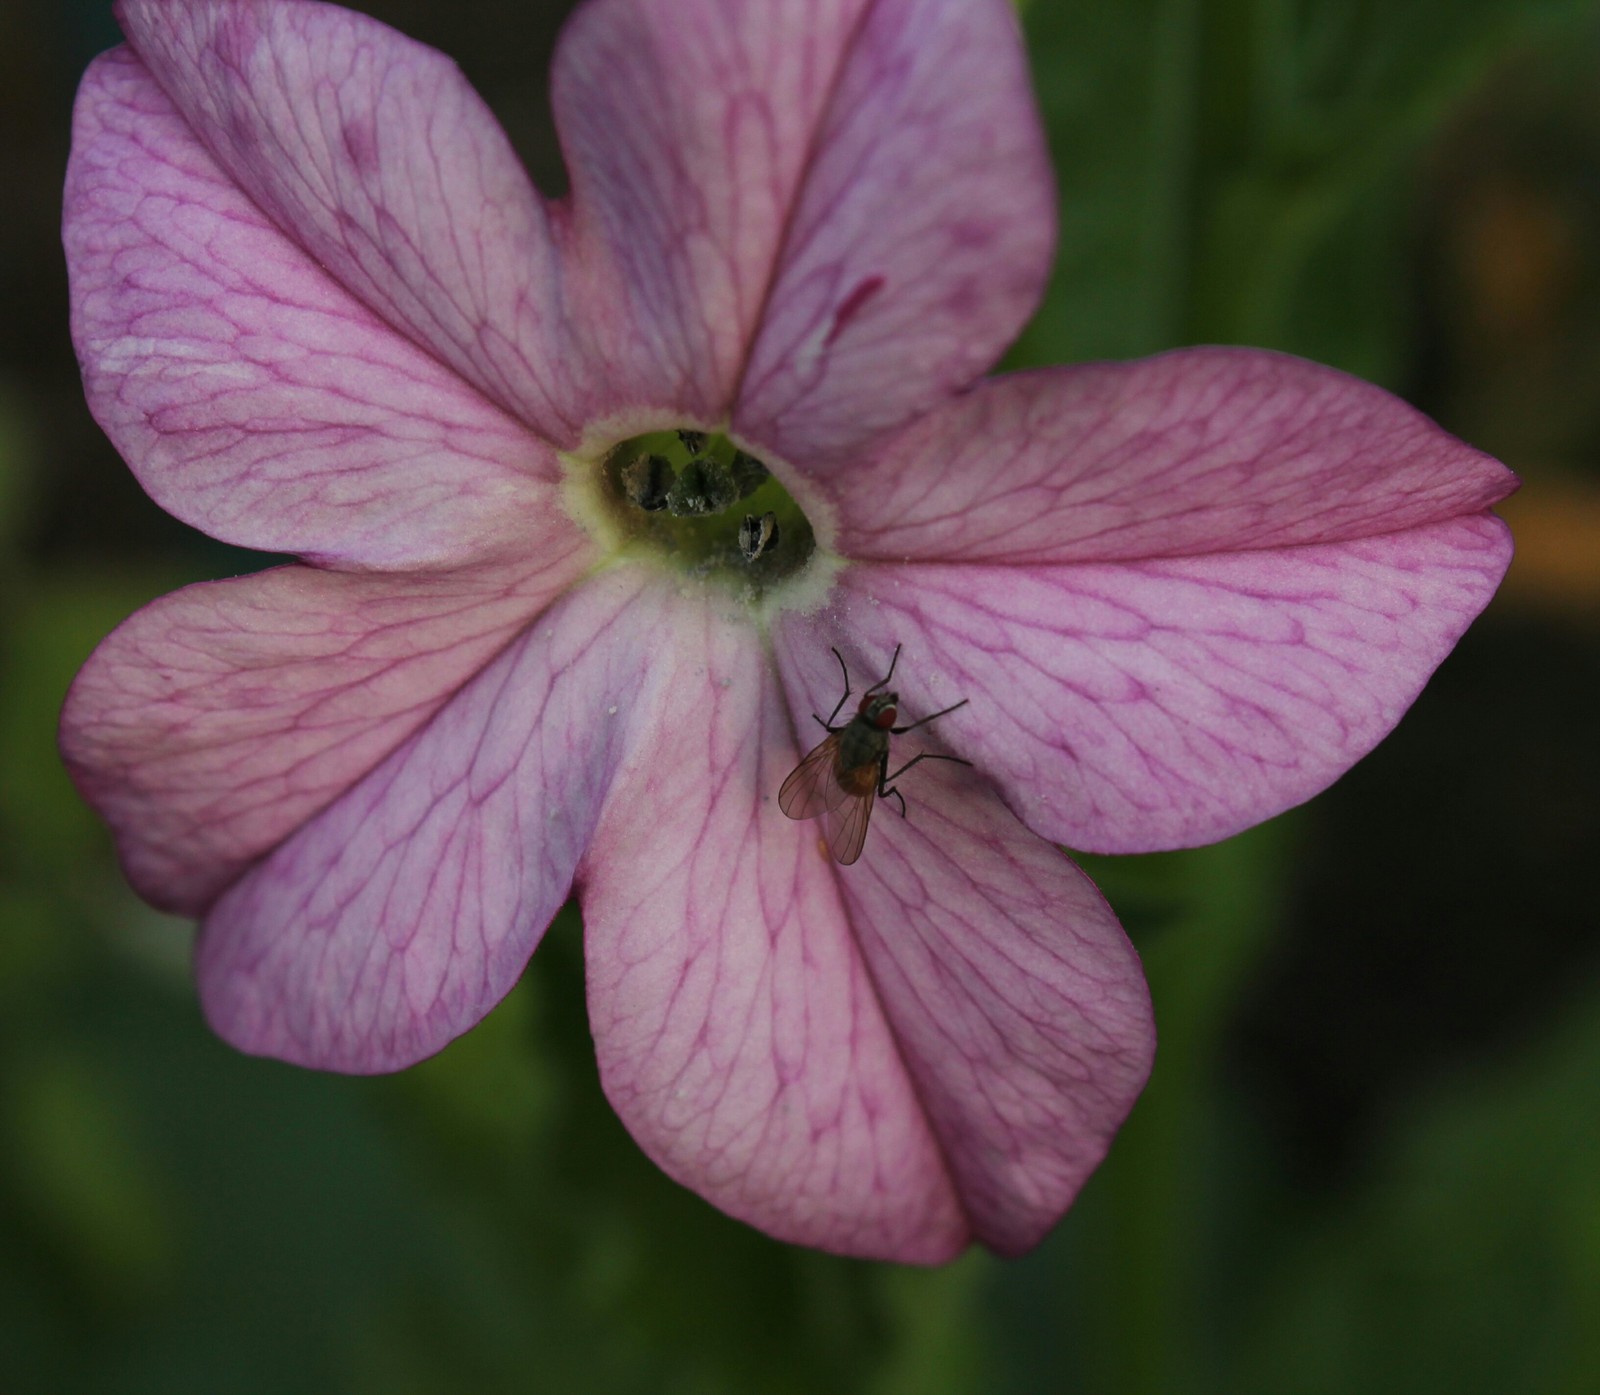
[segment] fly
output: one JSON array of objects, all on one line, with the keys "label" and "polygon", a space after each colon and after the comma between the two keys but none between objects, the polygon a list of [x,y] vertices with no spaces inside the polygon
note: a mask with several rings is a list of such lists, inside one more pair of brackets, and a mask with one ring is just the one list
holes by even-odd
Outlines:
[{"label": "fly", "polygon": [[888,770],[890,736],[908,733],[966,705],[967,699],[904,726],[897,726],[898,694],[888,690],[901,647],[897,645],[887,674],[863,693],[855,715],[846,724],[833,725],[851,692],[847,667],[837,648],[833,649],[844,677],[844,692],[827,721],[812,715],[829,734],[803,758],[781,786],[777,800],[784,815],[800,821],[826,814],[827,846],[837,864],[852,865],[861,854],[875,798],[893,796],[899,800],[902,818],[907,814],[904,798],[891,782],[924,759],[939,759],[967,765],[972,763],[956,756],[925,752],[915,756],[891,774]]}]

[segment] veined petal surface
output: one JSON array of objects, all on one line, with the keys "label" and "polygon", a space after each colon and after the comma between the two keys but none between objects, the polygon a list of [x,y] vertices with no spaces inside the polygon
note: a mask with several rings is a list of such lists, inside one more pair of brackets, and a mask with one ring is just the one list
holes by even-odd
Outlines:
[{"label": "veined petal surface", "polygon": [[[1052,186],[1014,17],[1002,0],[590,0],[564,29],[553,68],[552,101],[572,180],[571,200],[548,205],[531,186],[490,115],[448,60],[373,21],[329,6],[269,0],[122,0],[118,10],[131,43],[213,156],[266,215],[361,301],[553,443],[571,448],[595,421],[675,415],[709,424],[727,419],[748,364],[754,368],[744,424],[764,443],[798,457],[810,446],[801,417],[836,446],[898,422],[988,366],[1019,329],[1042,289],[1054,237]],[[883,380],[862,393],[858,374],[870,362]],[[805,349],[798,378],[784,365],[796,345]],[[764,317],[780,321],[751,359]]]},{"label": "veined petal surface", "polygon": [[366,773],[425,720],[573,580],[588,558],[586,547],[541,560],[423,575],[346,574],[295,566],[189,587],[153,602],[126,621],[96,649],[70,690],[60,726],[63,755],[83,794],[111,824],[129,881],[154,905],[198,916],[233,878]]},{"label": "veined petal surface", "polygon": [[1056,240],[1054,184],[1013,6],[1006,0],[877,0],[866,9],[814,140],[805,180],[788,222],[781,259],[742,386],[732,425],[745,437],[796,465],[850,457],[872,436],[902,424],[987,370],[1022,327],[1042,294]]},{"label": "veined petal surface", "polygon": [[[982,773],[932,759],[913,766],[897,782],[908,808],[903,819],[894,800],[880,800],[860,861],[835,872],[844,907],[976,1238],[1003,1254],[1018,1253],[1033,1246],[1064,1211],[1103,1156],[1148,1076],[1156,1038],[1139,960],[1097,888],[1066,856],[1034,835],[1006,809]],[[837,697],[838,671],[827,650],[793,649],[780,640],[779,659],[791,708],[798,720]],[[922,750],[940,751],[939,725],[894,740],[891,772]]]},{"label": "veined petal surface", "polygon": [[1459,441],[1389,392],[1333,369],[1273,351],[1198,347],[1131,362],[1050,368],[991,379],[940,405],[880,448],[870,461],[823,463],[813,471],[838,509],[838,549],[855,558],[1032,565],[1066,562],[1131,560],[1337,542],[1410,528],[1484,510],[1515,489],[1516,478],[1499,463]]},{"label": "veined petal surface", "polygon": [[970,704],[939,722],[939,737],[996,782],[1016,815],[1045,838],[1087,851],[1123,853],[1196,845],[1231,835],[1317,793],[1386,736],[1493,592],[1511,558],[1509,532],[1490,514],[1468,517],[1339,544],[1126,563],[1023,567],[858,564],[845,568],[829,607],[809,617],[788,616],[779,627],[786,653],[826,653],[829,645],[851,646],[882,667],[897,642],[905,645],[896,679],[905,712],[932,711],[965,696]]},{"label": "veined petal surface", "polygon": [[570,446],[606,391],[604,377],[576,351],[561,244],[561,217],[537,193],[497,122],[450,59],[362,14],[309,0],[119,0],[117,13],[130,43],[200,141],[253,205],[366,307],[549,441]]},{"label": "veined petal surface", "polygon": [[305,250],[283,235],[217,165],[137,57],[120,48],[94,62],[80,89],[67,185],[64,233],[72,289],[73,327],[91,409],[153,498],[176,516],[227,542],[347,566],[387,568],[469,562],[572,529],[554,501],[559,466],[551,449],[343,290]]},{"label": "veined petal surface", "polygon": [[575,11],[559,42],[552,73],[552,103],[572,177],[572,211],[591,301],[583,318],[600,344],[614,391],[638,409],[676,409],[709,426],[725,419],[759,321],[788,224],[842,68],[850,62],[865,13],[884,0],[594,0]]},{"label": "veined petal surface", "polygon": [[548,924],[567,897],[614,774],[629,751],[628,730],[647,677],[661,606],[637,568],[618,568],[578,586],[556,603],[389,757],[253,867],[215,903],[202,926],[196,957],[202,1001],[214,1029],[241,1049],[325,1069],[370,1072],[398,1069],[429,1055],[472,1026],[511,988]]},{"label": "veined petal surface", "polygon": [[926,1263],[948,1259],[967,1242],[969,1227],[868,975],[830,861],[817,847],[817,827],[783,818],[774,795],[798,752],[771,667],[755,629],[702,600],[678,599],[639,699],[630,757],[620,768],[579,875],[592,1025],[604,1089],[620,1117],[652,1160],[716,1205],[780,1238],[848,1253]]}]

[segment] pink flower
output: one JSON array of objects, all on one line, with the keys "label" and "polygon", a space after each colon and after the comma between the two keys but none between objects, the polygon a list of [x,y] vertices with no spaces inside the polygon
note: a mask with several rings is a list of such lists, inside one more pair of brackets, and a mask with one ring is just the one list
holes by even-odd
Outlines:
[{"label": "pink flower", "polygon": [[[540,198],[490,115],[448,60],[355,13],[289,0],[122,0],[126,45],[94,63],[79,94],[65,218],[76,339],[93,412],[157,502],[220,540],[298,555],[304,563],[176,592],[131,617],[93,655],[69,696],[61,741],[76,780],[113,827],[129,878],[153,904],[200,917],[199,992],[215,1029],[244,1050],[349,1072],[402,1068],[474,1025],[513,985],[554,913],[575,890],[584,911],[590,1016],[605,1090],[636,1140],[669,1174],[774,1236],[853,1253],[936,1262],[975,1238],[1006,1253],[1037,1242],[1100,1159],[1148,1073],[1154,1032],[1138,961],[1096,889],[1052,844],[1127,853],[1220,839],[1318,792],[1388,732],[1499,582],[1511,547],[1488,507],[1513,487],[1511,475],[1383,392],[1330,370],[1263,351],[1205,349],[977,381],[1035,307],[1053,251],[1053,189],[1009,0],[589,0],[568,25],[554,65],[554,100],[573,187],[567,200]],[[777,789],[839,696],[838,646],[860,691],[900,644],[901,720],[970,700],[902,745],[969,759],[921,764],[902,781],[910,817],[880,806],[860,862],[843,869],[776,806]],[[732,544],[742,512],[649,511],[633,474],[673,428],[714,433],[724,473],[735,445],[764,462],[783,545],[749,563]]]}]

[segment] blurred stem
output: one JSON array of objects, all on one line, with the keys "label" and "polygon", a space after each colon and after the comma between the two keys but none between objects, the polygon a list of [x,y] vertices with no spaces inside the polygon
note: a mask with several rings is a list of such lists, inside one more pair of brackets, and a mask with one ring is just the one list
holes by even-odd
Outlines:
[{"label": "blurred stem", "polygon": [[1152,128],[1144,204],[1148,215],[1140,234],[1145,245],[1142,261],[1148,271],[1142,290],[1141,318],[1145,323],[1144,342],[1159,348],[1179,341],[1182,328],[1181,308],[1187,303],[1195,216],[1195,145],[1203,0],[1158,0],[1152,37],[1153,65],[1150,118]]},{"label": "blurred stem", "polygon": [[1169,1395],[1196,1387],[1198,1372],[1211,1367],[1200,1351],[1209,1210],[1217,1191],[1206,1183],[1223,1030],[1278,921],[1286,870],[1291,864],[1292,832],[1278,819],[1221,844],[1169,857],[1181,913],[1140,947],[1157,1012],[1160,1046],[1151,1081],[1116,1143],[1097,1190],[1100,1262],[1086,1297],[1092,1309],[1085,1330],[1089,1389],[1125,1395]]}]

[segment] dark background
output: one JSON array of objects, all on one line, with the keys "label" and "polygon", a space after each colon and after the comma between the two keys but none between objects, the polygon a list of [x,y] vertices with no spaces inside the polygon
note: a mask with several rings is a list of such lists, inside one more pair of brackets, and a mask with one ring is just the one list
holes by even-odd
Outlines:
[{"label": "dark background", "polygon": [[[186,530],[147,501],[85,412],[70,346],[58,220],[73,87],[87,60],[118,37],[100,0],[10,0],[0,11],[0,709],[0,1387],[17,1392],[868,1392],[1587,1392],[1600,1388],[1600,961],[1594,888],[1600,817],[1600,6],[1587,0],[1131,0],[1113,6],[1031,0],[1025,19],[1061,182],[1063,242],[1051,295],[1012,363],[1132,356],[1197,341],[1257,343],[1302,353],[1381,381],[1520,472],[1526,488],[1503,508],[1520,541],[1509,582],[1388,743],[1312,804],[1227,844],[1182,855],[1091,862],[1146,958],[1163,1042],[1153,1083],[1081,1204],[1037,1253],[1009,1265],[976,1253],[938,1272],[864,1264],[788,1249],[723,1218],[644,1162],[600,1097],[583,1015],[576,922],[557,925],[517,991],[484,1025],[432,1061],[392,1079],[346,1080],[238,1057],[203,1029],[187,971],[188,927],[141,907],[119,882],[105,833],[72,794],[53,752],[54,715],[75,667],[117,619],[175,585],[260,564]],[[486,97],[546,191],[564,183],[544,100],[548,54],[565,6],[509,0],[375,0],[360,7],[453,55]]]}]

